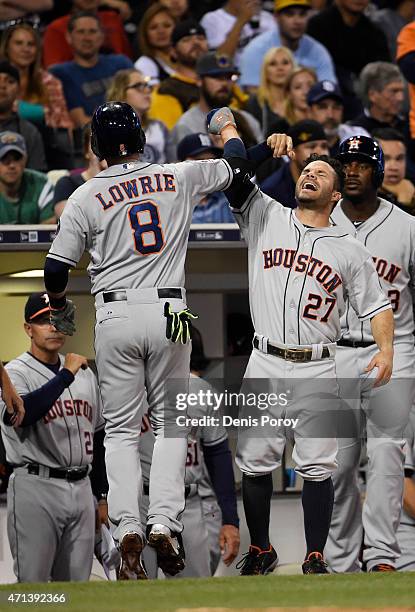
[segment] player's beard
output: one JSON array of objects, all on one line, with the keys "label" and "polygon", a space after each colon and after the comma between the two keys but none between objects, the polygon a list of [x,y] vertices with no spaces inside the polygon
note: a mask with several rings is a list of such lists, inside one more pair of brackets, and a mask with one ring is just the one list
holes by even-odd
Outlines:
[{"label": "player's beard", "polygon": [[201,93],[210,109],[227,106],[230,104],[232,97],[232,92],[227,91],[219,94],[213,95],[210,94],[202,84]]}]

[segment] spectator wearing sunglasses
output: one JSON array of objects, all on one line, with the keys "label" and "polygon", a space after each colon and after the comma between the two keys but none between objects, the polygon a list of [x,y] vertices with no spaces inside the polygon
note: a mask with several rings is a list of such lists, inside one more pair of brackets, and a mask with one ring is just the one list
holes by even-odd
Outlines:
[{"label": "spectator wearing sunglasses", "polygon": [[146,136],[146,143],[140,160],[152,163],[164,163],[166,160],[166,151],[168,139],[168,131],[165,125],[161,121],[150,119],[147,114],[151,104],[153,87],[151,83],[151,77],[144,76],[141,72],[135,69],[125,69],[116,73],[107,91],[107,100],[116,100],[126,102],[132,106],[137,113],[139,117]]}]

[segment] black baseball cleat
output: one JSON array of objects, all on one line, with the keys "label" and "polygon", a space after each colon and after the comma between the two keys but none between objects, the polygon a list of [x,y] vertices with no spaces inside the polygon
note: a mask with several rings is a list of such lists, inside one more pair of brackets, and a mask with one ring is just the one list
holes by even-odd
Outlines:
[{"label": "black baseball cleat", "polygon": [[173,576],[177,574],[183,570],[185,566],[185,554],[181,535],[177,533],[173,535],[169,528],[160,524],[156,524],[151,526],[148,538],[149,545],[156,550],[157,556],[157,564],[165,574]]},{"label": "black baseball cleat", "polygon": [[397,571],[395,567],[389,564],[384,563],[380,563],[370,568],[369,573],[374,572],[395,572]]},{"label": "black baseball cleat", "polygon": [[302,565],[303,574],[329,574],[327,567],[327,563],[325,562],[322,554],[318,552],[311,552],[308,556]]},{"label": "black baseball cleat", "polygon": [[249,550],[242,558],[235,567],[240,570],[240,575],[266,575],[273,572],[278,563],[278,556],[271,544],[267,550],[261,550],[258,546],[250,545]]},{"label": "black baseball cleat", "polygon": [[123,538],[120,545],[121,563],[118,571],[117,572],[117,580],[145,580],[148,578],[143,564],[141,558],[141,553],[144,547],[144,543],[139,535],[135,533],[127,533]]}]

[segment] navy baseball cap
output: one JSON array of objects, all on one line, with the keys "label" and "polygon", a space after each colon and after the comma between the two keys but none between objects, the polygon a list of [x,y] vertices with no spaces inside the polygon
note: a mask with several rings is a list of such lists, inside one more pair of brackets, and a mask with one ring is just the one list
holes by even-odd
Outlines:
[{"label": "navy baseball cap", "polygon": [[320,102],[321,100],[329,98],[337,100],[343,104],[344,101],[340,89],[336,83],[328,80],[324,80],[319,82],[312,86],[308,93],[307,97],[307,101],[308,105]]},{"label": "navy baseball cap", "polygon": [[203,27],[197,21],[193,20],[187,20],[177,24],[174,29],[172,33],[172,45],[174,46],[183,38],[190,36],[197,35],[201,35],[206,37],[206,33]]},{"label": "navy baseball cap", "polygon": [[199,154],[206,151],[210,151],[215,154],[218,158],[222,156],[223,150],[213,145],[212,142],[207,134],[199,133],[191,134],[184,137],[179,143],[177,149],[177,156],[180,162],[188,158]]},{"label": "navy baseball cap", "polygon": [[239,72],[233,63],[230,56],[222,54],[217,54],[214,52],[209,52],[198,59],[196,67],[196,71],[199,76],[213,76],[211,77],[227,75],[231,76],[240,74]]},{"label": "navy baseball cap", "polygon": [[25,306],[24,316],[27,323],[31,323],[40,316],[45,315],[50,312],[49,299],[49,295],[45,292],[37,292],[31,294],[28,299]]},{"label": "navy baseball cap", "polygon": [[10,151],[15,151],[19,153],[24,156],[27,152],[25,140],[21,135],[15,132],[5,131],[0,133],[0,160]]}]

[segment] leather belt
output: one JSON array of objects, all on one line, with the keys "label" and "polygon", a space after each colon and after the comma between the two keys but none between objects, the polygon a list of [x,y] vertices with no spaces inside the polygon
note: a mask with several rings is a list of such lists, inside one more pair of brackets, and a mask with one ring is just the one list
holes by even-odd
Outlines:
[{"label": "leather belt", "polygon": [[[103,292],[103,302],[105,303],[117,301],[127,301],[127,290],[118,290],[114,291]],[[182,290],[179,288],[161,288],[156,290],[160,299],[182,299]]]},{"label": "leather belt", "polygon": [[342,339],[337,342],[338,347],[339,346],[343,346],[355,348],[364,348],[372,346],[376,343],[372,342],[363,342],[365,341],[360,342],[344,339]]},{"label": "leather belt", "polygon": [[[185,498],[187,498],[192,490],[192,485],[185,485]],[[143,485],[143,490],[144,494],[148,496],[149,494],[149,484],[145,483]]]},{"label": "leather belt", "polygon": [[41,472],[45,472],[45,477],[47,473],[49,478],[53,478],[64,479],[68,481],[77,481],[85,478],[88,474],[89,469],[88,466],[84,467],[78,467],[66,469],[47,468],[46,466],[41,466],[38,464],[29,464],[25,466],[29,474],[38,475],[43,473]]},{"label": "leather belt", "polygon": [[[306,362],[312,360],[312,349],[307,348],[301,349],[291,348],[287,348],[283,349],[268,342],[267,345],[267,353],[280,358],[291,361],[300,362]],[[330,353],[328,347],[323,347],[321,358],[330,358]],[[253,344],[254,348],[261,350],[259,341],[257,337],[254,337]]]}]

